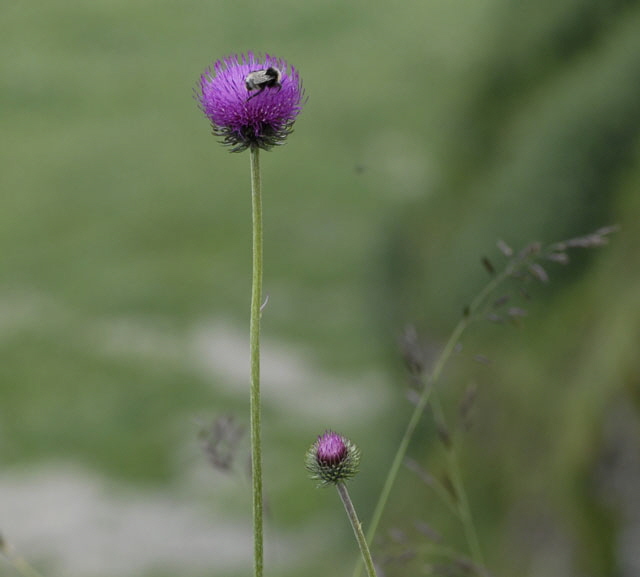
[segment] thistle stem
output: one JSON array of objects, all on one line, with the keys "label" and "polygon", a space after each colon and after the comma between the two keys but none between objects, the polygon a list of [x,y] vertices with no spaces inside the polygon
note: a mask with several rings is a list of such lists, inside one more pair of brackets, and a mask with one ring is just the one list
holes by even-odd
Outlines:
[{"label": "thistle stem", "polygon": [[250,361],[251,373],[250,396],[251,461],[252,467],[253,516],[254,538],[254,577],[263,577],[263,498],[262,475],[261,420],[260,377],[260,329],[262,294],[263,256],[263,237],[261,183],[259,156],[259,151],[258,147],[252,147],[250,151],[252,202],[253,241],[252,246],[252,282],[250,328]]},{"label": "thistle stem", "polygon": [[344,482],[337,482],[336,487],[343,503],[360,549],[362,557],[367,573],[368,577],[376,577],[376,573],[372,558],[367,544],[367,540],[362,529],[361,523],[358,519],[355,509],[351,500]]}]

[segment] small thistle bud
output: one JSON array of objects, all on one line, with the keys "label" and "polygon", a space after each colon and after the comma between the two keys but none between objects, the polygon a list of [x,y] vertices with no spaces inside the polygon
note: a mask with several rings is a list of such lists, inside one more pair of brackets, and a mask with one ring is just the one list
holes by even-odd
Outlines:
[{"label": "small thistle bud", "polygon": [[328,429],[323,435],[319,436],[317,440],[308,450],[306,456],[306,468],[312,479],[320,481],[319,486],[325,486],[342,482],[351,478],[357,473],[360,459],[360,451],[357,446],[348,439]]}]

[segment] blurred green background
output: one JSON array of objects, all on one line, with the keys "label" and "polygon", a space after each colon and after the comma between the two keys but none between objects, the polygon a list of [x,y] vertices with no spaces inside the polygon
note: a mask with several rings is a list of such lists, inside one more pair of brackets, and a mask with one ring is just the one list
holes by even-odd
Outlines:
[{"label": "blurred green background", "polygon": [[[2,3],[0,13],[0,532],[47,576],[237,577],[251,573],[250,500],[244,444],[232,473],[209,468],[197,433],[219,415],[233,415],[238,425],[247,424],[250,210],[248,154],[231,155],[215,141],[191,94],[201,72],[219,57],[251,50],[283,57],[299,69],[309,99],[286,146],[263,155],[265,209],[264,415],[268,575],[350,575],[357,549],[335,493],[316,490],[302,468],[304,451],[325,428],[335,428],[360,444],[364,457],[361,476],[352,483],[352,496],[366,525],[411,408],[396,340],[408,322],[416,326],[431,351],[443,345],[464,307],[489,279],[480,258],[502,266],[497,239],[517,249],[532,241],[561,241],[613,223],[622,226],[608,247],[573,254],[569,267],[549,266],[550,285],[532,285],[527,317],[516,326],[476,325],[441,383],[446,412],[455,424],[458,404],[471,382],[478,388],[471,429],[457,432],[464,475],[487,565],[496,576],[640,576],[638,527],[640,523],[640,367],[636,356],[640,341],[640,194],[640,3],[633,0],[385,2],[229,2],[35,0]],[[417,519],[426,522],[466,555],[461,528],[419,478],[405,470],[392,496],[374,552],[388,576],[432,574],[428,540],[413,528]],[[410,448],[410,456],[438,477],[443,467],[442,450],[427,416]],[[411,561],[394,559],[405,547],[418,553]],[[469,361],[476,353],[492,359],[489,367]],[[6,562],[0,574],[14,575]]]}]

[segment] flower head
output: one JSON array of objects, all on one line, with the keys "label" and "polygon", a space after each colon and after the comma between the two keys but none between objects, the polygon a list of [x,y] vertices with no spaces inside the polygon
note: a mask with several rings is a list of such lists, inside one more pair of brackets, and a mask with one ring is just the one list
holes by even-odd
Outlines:
[{"label": "flower head", "polygon": [[348,480],[357,473],[360,457],[360,452],[357,446],[348,439],[330,430],[319,437],[306,453],[306,467],[312,478],[320,481],[320,487]]},{"label": "flower head", "polygon": [[304,96],[301,80],[296,69],[285,61],[268,55],[261,57],[249,52],[245,55],[233,55],[218,61],[203,73],[195,90],[195,95],[201,109],[211,122],[214,134],[222,138],[223,143],[231,146],[231,152],[239,152],[251,147],[267,150],[276,145],[282,144],[291,132],[295,120],[302,108]]}]

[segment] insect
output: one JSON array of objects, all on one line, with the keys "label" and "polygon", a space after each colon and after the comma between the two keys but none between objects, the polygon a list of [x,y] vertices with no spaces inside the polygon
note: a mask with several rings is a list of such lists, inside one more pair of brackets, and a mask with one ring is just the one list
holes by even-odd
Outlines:
[{"label": "insect", "polygon": [[261,94],[267,87],[272,88],[277,86],[279,91],[282,87],[281,82],[281,72],[277,68],[269,67],[269,68],[252,72],[245,77],[245,84],[248,91],[258,90],[259,91],[247,98],[247,101]]}]

